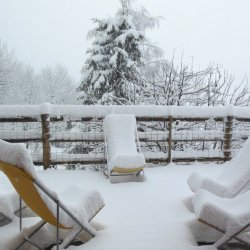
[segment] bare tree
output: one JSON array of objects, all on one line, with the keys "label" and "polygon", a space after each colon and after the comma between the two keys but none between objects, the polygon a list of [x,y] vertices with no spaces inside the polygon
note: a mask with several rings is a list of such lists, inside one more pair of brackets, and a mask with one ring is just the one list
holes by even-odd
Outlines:
[{"label": "bare tree", "polygon": [[69,75],[68,70],[63,66],[59,64],[55,65],[57,66],[51,67],[47,67],[41,70],[41,73],[37,77],[37,82],[39,93],[37,97],[37,103],[48,102],[56,104],[71,104],[76,103],[77,97],[76,88],[76,84],[73,79]]},{"label": "bare tree", "polygon": [[245,106],[249,104],[250,97],[248,87],[248,81],[245,76],[242,81],[237,84],[233,76],[231,75],[225,70],[217,65],[210,65],[203,70],[197,71],[193,70],[192,66],[183,64],[183,62],[176,66],[174,64],[174,55],[170,62],[163,60],[153,62],[144,66],[141,71],[141,89],[139,90],[140,96],[137,96],[137,103],[146,103],[166,105],[174,105],[181,106],[179,105],[210,106],[220,106],[230,104],[241,106]]},{"label": "bare tree", "polygon": [[13,52],[10,52],[7,47],[8,46],[3,43],[2,42],[0,38],[0,104],[3,104],[5,101],[7,97],[8,89],[9,87],[12,83],[13,74],[16,63],[16,60]]}]

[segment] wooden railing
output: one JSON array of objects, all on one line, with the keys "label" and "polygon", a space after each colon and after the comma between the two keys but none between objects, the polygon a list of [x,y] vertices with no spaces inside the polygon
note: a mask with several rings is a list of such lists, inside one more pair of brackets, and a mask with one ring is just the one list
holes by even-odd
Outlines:
[{"label": "wooden railing", "polygon": [[[221,117],[217,116],[212,118],[213,122],[217,124],[215,129],[207,128],[207,124],[211,117],[202,116],[198,117],[171,115],[165,116],[144,116],[136,115],[138,126],[139,137],[147,163],[160,163],[181,162],[204,161],[226,161],[231,159],[234,151],[238,149],[242,146],[242,142],[247,138],[250,133],[250,117],[235,117],[231,115]],[[36,143],[40,144],[43,151],[37,154],[33,153],[34,164],[43,165],[45,169],[57,164],[105,164],[105,157],[102,151],[81,154],[73,153],[63,153],[60,157],[56,157],[52,149],[56,145],[61,143],[70,144],[74,143],[83,144],[85,148],[89,145],[95,144],[104,145],[104,136],[101,129],[103,116],[96,117],[86,116],[78,116],[74,119],[61,115],[41,114],[28,116],[18,115],[12,116],[12,115],[1,117],[1,108],[0,111],[0,138],[10,142]],[[88,132],[79,132],[75,133],[53,131],[50,129],[60,123],[65,128],[67,123],[77,123],[83,126],[90,123],[97,124],[99,131],[93,132],[93,128]],[[203,146],[207,143],[213,145],[213,149]],[[244,132],[238,133],[240,130],[240,126],[245,128]],[[20,129],[20,124],[27,127],[24,129]],[[35,123],[36,129],[31,128]]]}]

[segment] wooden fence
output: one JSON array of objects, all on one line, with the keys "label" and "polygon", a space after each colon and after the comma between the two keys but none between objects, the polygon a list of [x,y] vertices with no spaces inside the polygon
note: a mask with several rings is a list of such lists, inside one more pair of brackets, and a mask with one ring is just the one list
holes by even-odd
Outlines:
[{"label": "wooden fence", "polygon": [[[233,142],[237,142],[238,148],[240,148],[243,142],[248,136],[248,128],[250,124],[250,118],[239,118],[231,116],[221,117],[213,117],[213,121],[219,124],[215,130],[208,129],[205,125],[212,117],[176,117],[172,115],[167,117],[159,116],[150,117],[146,116],[137,116],[138,131],[141,144],[146,145],[157,145],[158,149],[165,147],[162,152],[152,150],[151,152],[144,151],[147,163],[160,163],[181,162],[204,161],[226,161],[232,159],[233,146]],[[45,169],[58,164],[106,164],[104,153],[90,154],[85,154],[78,158],[74,155],[67,158],[63,156],[60,160],[53,156],[52,145],[59,143],[84,143],[87,145],[91,143],[100,143],[104,144],[104,136],[102,131],[96,132],[91,131],[87,132],[83,132],[80,136],[64,135],[59,132],[55,135],[51,130],[52,124],[56,124],[60,123],[65,125],[71,122],[82,124],[89,122],[96,122],[101,126],[103,117],[83,117],[72,120],[65,119],[65,117],[46,114],[36,116],[6,117],[0,117],[0,127],[2,124],[2,129],[0,129],[0,138],[10,142],[39,143],[42,145],[42,153],[37,157],[33,156],[34,163],[38,165],[43,165]],[[5,124],[35,124],[39,127],[34,134],[28,130],[12,129],[6,129]],[[206,150],[202,147],[195,151],[196,143],[213,143],[216,154],[205,154]],[[160,132],[151,131],[149,132],[141,128],[141,124],[151,124],[154,123],[160,123],[162,128]],[[200,136],[190,128],[194,124],[199,124],[198,132]],[[237,134],[239,130],[239,124],[246,128],[245,133]],[[184,129],[180,128],[180,124],[188,125],[188,129]],[[182,145],[181,150],[176,150],[178,143]],[[178,136],[184,131],[186,136]],[[216,130],[221,130],[219,137]],[[220,142],[220,147],[216,147],[218,142]],[[186,145],[190,144],[190,150]],[[185,154],[187,151],[192,153]],[[211,153],[211,150],[206,151]]]}]

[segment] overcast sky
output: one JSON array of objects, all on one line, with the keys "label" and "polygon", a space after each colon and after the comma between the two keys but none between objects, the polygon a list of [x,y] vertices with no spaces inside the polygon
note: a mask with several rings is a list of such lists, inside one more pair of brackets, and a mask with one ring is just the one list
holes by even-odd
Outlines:
[{"label": "overcast sky", "polygon": [[[136,5],[144,5],[152,15],[165,17],[160,23],[160,27],[148,33],[149,38],[158,44],[165,52],[165,58],[170,59],[174,50],[178,58],[184,50],[184,58],[186,62],[193,62],[196,69],[206,67],[211,61],[222,65],[232,73],[240,80],[245,74],[250,75],[250,0],[137,0]],[[90,44],[86,39],[87,32],[94,27],[91,18],[113,16],[119,7],[119,0],[0,0],[0,39],[7,44],[9,48],[14,50],[17,58],[27,64],[31,64],[37,72],[43,67],[61,63],[67,67],[71,75],[78,81],[80,77],[80,71],[86,57],[85,53]]]}]

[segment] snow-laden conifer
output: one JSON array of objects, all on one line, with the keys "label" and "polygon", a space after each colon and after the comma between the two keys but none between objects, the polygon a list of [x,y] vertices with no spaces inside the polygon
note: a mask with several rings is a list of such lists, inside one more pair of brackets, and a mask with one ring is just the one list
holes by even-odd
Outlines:
[{"label": "snow-laden conifer", "polygon": [[148,12],[144,9],[140,13],[132,9],[130,0],[121,0],[122,7],[113,18],[101,19],[93,19],[96,24],[96,28],[89,32],[89,37],[93,39],[92,47],[87,51],[88,57],[82,69],[82,77],[81,84],[78,89],[82,94],[83,103],[88,104],[100,103],[101,104],[125,104],[134,103],[135,95],[139,90],[140,80],[140,67],[144,64],[145,46],[148,42],[145,36],[145,29],[152,27],[157,22],[149,18]]}]

